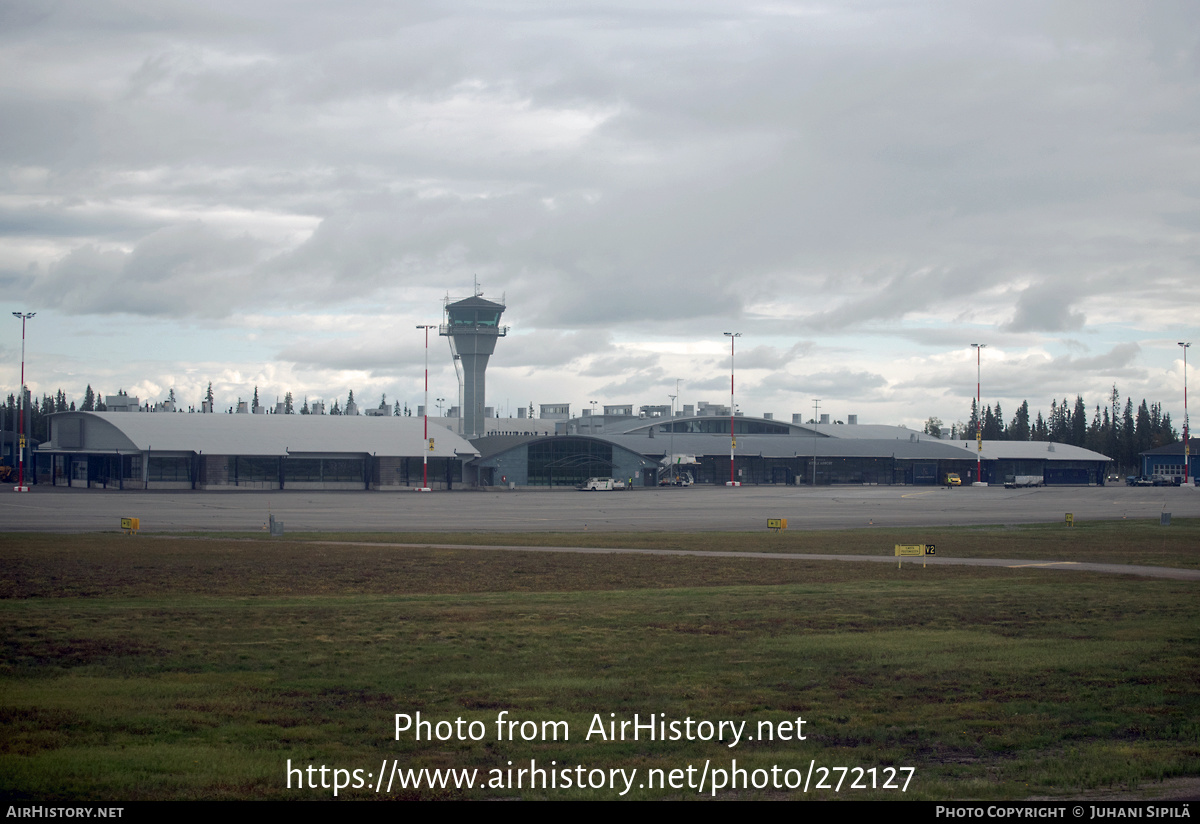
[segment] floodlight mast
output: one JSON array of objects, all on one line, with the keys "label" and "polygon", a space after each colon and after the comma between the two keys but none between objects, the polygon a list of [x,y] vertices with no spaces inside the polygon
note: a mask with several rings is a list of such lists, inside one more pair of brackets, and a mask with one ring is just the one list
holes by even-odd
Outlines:
[{"label": "floodlight mast", "polygon": [[1189,425],[1187,399],[1187,350],[1192,343],[1182,341],[1177,344],[1183,349],[1184,367],[1184,418],[1183,431],[1184,453],[1184,484],[1189,484],[1189,466],[1190,456]]},{"label": "floodlight mast", "polygon": [[977,354],[977,398],[976,415],[977,431],[976,435],[977,447],[977,483],[982,484],[981,467],[982,437],[981,429],[982,425],[981,397],[980,388],[980,355],[982,348],[986,348],[987,344],[972,343],[972,346],[976,348]]},{"label": "floodlight mast", "polygon": [[[674,453],[674,428],[675,404],[678,394],[672,394],[668,396],[671,401],[670,426],[670,461],[672,465],[672,473],[671,484],[675,483],[677,472],[675,467],[677,459]],[[676,393],[678,393],[678,380],[677,385]]]},{"label": "floodlight mast", "polygon": [[735,479],[735,473],[734,469],[735,463],[734,451],[736,446],[735,423],[736,408],[735,403],[734,378],[735,371],[734,348],[736,338],[741,336],[741,332],[725,332],[724,335],[730,337],[731,347],[731,393],[730,416],[731,440],[730,463],[730,480],[727,485],[731,487],[741,486]]},{"label": "floodlight mast", "polygon": [[[812,485],[815,489],[816,483],[817,461],[817,438],[813,437],[813,453],[812,476]],[[819,423],[819,407],[822,399],[813,399],[814,410],[813,423],[815,425]]]},{"label": "floodlight mast", "polygon": [[30,313],[12,312],[13,316],[22,319],[22,340],[20,384],[18,406],[19,428],[18,461],[18,484],[13,490],[17,492],[29,492],[29,487],[24,484],[24,457],[26,446],[25,418],[24,414],[25,404],[25,380],[24,380],[26,324],[27,319],[33,318],[37,313]]}]

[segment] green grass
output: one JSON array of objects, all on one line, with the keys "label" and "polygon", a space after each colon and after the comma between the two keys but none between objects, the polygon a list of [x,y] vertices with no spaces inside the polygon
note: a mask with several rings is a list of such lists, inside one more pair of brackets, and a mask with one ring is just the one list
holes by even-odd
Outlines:
[{"label": "green grass", "polygon": [[[1122,791],[1154,795],[1161,779],[1200,776],[1200,606],[1193,583],[1044,570],[724,559],[441,550],[274,541],[157,539],[99,536],[0,536],[2,653],[0,666],[0,794],[49,801],[208,798],[329,798],[330,790],[286,790],[286,762],[377,771],[384,757],[412,766],[492,769],[525,762],[664,770],[712,765],[756,768],[915,766],[907,799],[1006,799]],[[790,742],[607,742],[582,740],[594,713],[636,714],[682,719],[780,721],[804,717],[807,740]],[[937,543],[1013,558],[1010,541],[1061,552],[1054,529],[942,531]],[[484,741],[393,741],[393,715],[418,712],[431,720],[484,720]],[[569,741],[496,741],[494,721],[502,709],[513,719],[568,721]],[[617,797],[612,790],[395,790],[390,797]],[[1114,524],[1090,533],[1100,558],[1160,534],[1139,524]],[[717,540],[748,550],[778,536],[602,536],[623,547],[633,538],[697,549],[692,540]],[[696,798],[695,791],[635,789],[632,797]],[[832,547],[858,546],[858,532],[821,533]],[[800,797],[800,792],[750,789],[722,797]],[[842,790],[843,798],[896,798],[896,791]],[[466,543],[462,536],[438,535],[438,542]],[[1173,539],[1160,552],[1184,553]],[[568,536],[539,536],[552,546]]]},{"label": "green grass", "polygon": [[[834,531],[791,530],[777,533],[764,530],[750,533],[585,532],[553,533],[459,533],[437,532],[407,533],[288,533],[288,541],[357,541],[379,543],[446,544],[552,547],[604,547],[835,554],[891,555],[894,544],[934,543],[940,554],[956,557],[993,557],[1023,559],[1086,560],[1096,562],[1200,568],[1200,519],[1174,518],[1169,528],[1149,520],[1086,521],[1069,528],[1062,524],[960,527],[881,527]],[[271,541],[265,534],[195,533],[195,537],[224,537]]]}]

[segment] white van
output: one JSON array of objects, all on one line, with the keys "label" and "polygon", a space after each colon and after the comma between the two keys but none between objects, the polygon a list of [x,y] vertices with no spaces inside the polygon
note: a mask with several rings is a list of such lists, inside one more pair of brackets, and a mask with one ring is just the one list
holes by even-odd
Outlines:
[{"label": "white van", "polygon": [[614,489],[614,480],[611,478],[590,478],[578,488],[582,491],[610,491]]}]

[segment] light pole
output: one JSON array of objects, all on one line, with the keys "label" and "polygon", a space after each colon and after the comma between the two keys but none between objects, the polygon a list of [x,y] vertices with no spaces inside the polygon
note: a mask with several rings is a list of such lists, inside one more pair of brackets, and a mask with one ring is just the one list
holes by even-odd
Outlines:
[{"label": "light pole", "polygon": [[26,446],[26,435],[24,423],[25,391],[24,371],[25,355],[25,334],[26,320],[35,316],[37,313],[30,313],[12,312],[13,316],[22,319],[22,344],[20,385],[18,405],[19,448],[18,467],[18,484],[13,490],[17,492],[28,492],[29,488],[24,484],[24,457]]},{"label": "light pole", "polygon": [[1189,431],[1189,425],[1187,403],[1187,365],[1186,354],[1191,342],[1180,342],[1177,344],[1183,349],[1184,363],[1184,419],[1183,430],[1184,452],[1184,484],[1189,484],[1189,464],[1190,454]]},{"label": "light pole", "polygon": [[671,411],[669,427],[670,427],[670,461],[672,465],[672,484],[674,484],[677,475],[676,466],[676,459],[673,446],[674,432],[675,402],[677,398],[677,394],[673,394],[669,396],[671,403]]},{"label": "light pole", "polygon": [[426,492],[430,491],[427,480],[428,454],[430,450],[430,443],[428,433],[428,345],[429,329],[436,328],[436,325],[419,325],[415,328],[424,330],[425,334],[424,407],[423,405],[424,431],[423,468],[423,478],[422,487],[419,491]]},{"label": "light pole", "polygon": [[735,408],[734,375],[735,371],[734,360],[734,351],[735,339],[742,334],[738,332],[725,332],[724,335],[730,337],[731,345],[731,394],[730,415],[731,441],[730,464],[730,480],[727,485],[731,487],[741,486],[734,478],[734,466],[735,462],[734,451],[736,447],[735,424]]},{"label": "light pole", "polygon": [[[814,430],[813,447],[812,482],[814,489],[816,485],[817,460],[817,439],[815,436],[816,430]],[[813,425],[819,424],[819,407],[822,399],[813,399],[814,410]]]},{"label": "light pole", "polygon": [[977,426],[976,440],[977,442],[977,483],[982,484],[981,469],[982,435],[981,431],[982,421],[981,399],[980,388],[980,355],[982,348],[986,348],[986,344],[973,343],[972,346],[976,348],[977,354],[977,404],[976,408]]}]

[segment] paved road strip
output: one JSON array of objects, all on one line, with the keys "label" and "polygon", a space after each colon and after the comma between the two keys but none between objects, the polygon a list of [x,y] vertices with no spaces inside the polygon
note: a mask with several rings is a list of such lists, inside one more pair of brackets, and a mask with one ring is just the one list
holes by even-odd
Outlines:
[{"label": "paved road strip", "polygon": [[[325,545],[451,549],[592,554],[625,554],[790,560],[896,563],[898,558],[890,556],[776,553],[627,548],[567,547],[390,543],[312,540],[302,542]],[[1200,570],[1150,566],[1065,561],[1055,562],[1031,562],[1021,559],[955,558],[940,556],[927,556],[920,558],[905,559],[910,563],[921,562],[931,564],[1025,568],[1035,566],[1057,570],[1082,571],[1190,581],[1200,581]]]}]

